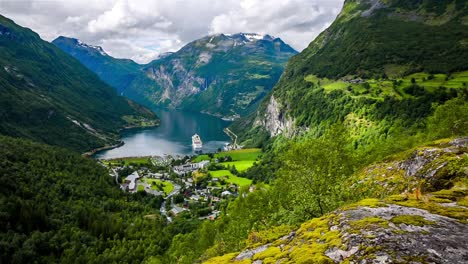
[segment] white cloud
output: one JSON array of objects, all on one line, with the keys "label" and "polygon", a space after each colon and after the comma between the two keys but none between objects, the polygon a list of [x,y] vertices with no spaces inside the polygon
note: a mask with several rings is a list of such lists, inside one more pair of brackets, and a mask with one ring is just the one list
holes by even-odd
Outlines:
[{"label": "white cloud", "polygon": [[233,8],[227,12],[219,15],[214,18],[210,26],[210,33],[217,33],[256,32],[256,33],[269,34],[280,37],[295,48],[302,51],[311,41],[315,37],[333,21],[341,8],[342,0],[310,0],[306,1],[302,0],[272,0],[268,1],[256,0],[242,0],[237,8]]},{"label": "white cloud", "polygon": [[50,41],[60,35],[78,38],[89,44],[102,46],[107,53],[120,58],[130,58],[142,63],[148,62],[164,52],[177,50],[185,44],[210,33],[226,33],[249,32],[268,34],[279,37],[298,50],[302,50],[325,28],[333,21],[341,8],[343,0],[235,0],[117,0],[0,0],[0,13],[12,19],[19,24],[30,28],[39,33],[42,38]]}]

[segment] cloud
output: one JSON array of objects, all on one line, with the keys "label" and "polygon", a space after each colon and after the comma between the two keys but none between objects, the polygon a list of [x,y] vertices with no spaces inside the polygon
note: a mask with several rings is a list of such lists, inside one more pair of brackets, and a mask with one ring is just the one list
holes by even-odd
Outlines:
[{"label": "cloud", "polygon": [[61,35],[78,38],[89,44],[102,46],[110,55],[121,58],[130,58],[141,63],[149,62],[163,52],[175,51],[187,43],[208,34],[221,33],[253,32],[273,35],[281,38],[298,50],[302,50],[325,28],[333,21],[341,8],[343,0],[272,0],[268,1],[254,0],[157,0],[47,0],[0,0],[0,13],[14,20],[19,24],[30,28],[39,33],[43,39],[50,41]]},{"label": "cloud", "polygon": [[272,0],[268,1],[256,0],[242,0],[237,8],[233,8],[227,12],[219,15],[214,18],[210,26],[210,33],[222,33],[253,32],[265,34],[270,34],[281,38],[289,44],[299,50],[303,49],[322,31],[334,20],[342,6],[342,0],[282,0]]}]

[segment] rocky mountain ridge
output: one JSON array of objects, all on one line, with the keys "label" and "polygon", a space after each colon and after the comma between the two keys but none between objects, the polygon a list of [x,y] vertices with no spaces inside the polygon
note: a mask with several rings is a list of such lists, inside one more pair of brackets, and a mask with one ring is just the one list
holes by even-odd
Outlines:
[{"label": "rocky mountain ridge", "polygon": [[[41,39],[39,35],[29,29],[21,27],[8,18],[0,16],[0,81],[1,85],[0,102],[0,134],[16,137],[21,137],[52,145],[57,145],[82,152],[101,147],[116,144],[119,140],[118,131],[126,127],[157,124],[156,115],[146,108],[118,95],[113,88],[105,84],[92,72],[82,65],[78,61],[55,46]],[[104,51],[95,47],[86,46],[86,49],[93,49],[95,53],[102,55]]]},{"label": "rocky mountain ridge", "polygon": [[288,59],[298,53],[280,39],[267,35],[261,35],[253,33],[240,33],[236,34],[218,34],[207,36],[189,43],[176,52],[162,54],[158,59],[145,65],[137,65],[128,61],[115,59],[96,51],[96,47],[80,44],[77,40],[61,37],[53,41],[54,44],[78,59],[89,68],[98,74],[102,79],[118,89],[123,95],[150,106],[159,106],[182,109],[207,113],[212,115],[236,118],[254,111],[261,100],[272,88],[279,78]]},{"label": "rocky mountain ridge", "polygon": [[[466,21],[468,14],[468,3],[458,0],[436,1],[428,0],[414,1],[348,0],[332,25],[318,36],[306,49],[296,56],[292,57],[277,85],[261,104],[255,114],[233,125],[233,131],[240,134],[246,142],[258,141],[251,135],[266,134],[270,137],[276,136],[287,127],[286,136],[296,135],[311,130],[317,135],[328,124],[338,121],[348,123],[362,134],[374,128],[376,133],[386,133],[389,129],[388,125],[399,119],[406,119],[411,116],[412,124],[422,122],[435,108],[429,109],[432,103],[443,104],[448,97],[435,99],[436,94],[445,92],[452,88],[452,95],[462,96],[468,87],[465,80],[467,73],[466,64],[460,58],[468,57],[468,47],[466,43],[468,28]],[[390,104],[407,105],[407,113],[389,110],[387,114],[375,116],[373,114],[391,108]],[[413,110],[427,103],[422,112]],[[433,83],[434,76],[440,76],[437,83]],[[413,87],[421,91],[414,93]]]}]

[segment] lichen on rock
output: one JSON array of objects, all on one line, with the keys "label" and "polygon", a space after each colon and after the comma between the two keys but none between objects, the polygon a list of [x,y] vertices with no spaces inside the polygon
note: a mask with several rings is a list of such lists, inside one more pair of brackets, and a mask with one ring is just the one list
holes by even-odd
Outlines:
[{"label": "lichen on rock", "polygon": [[[467,163],[467,139],[457,139],[450,141],[442,141],[427,147],[415,149],[394,159],[368,167],[355,176],[353,187],[379,185],[371,191],[381,191],[389,197],[382,199],[370,198],[345,206],[331,213],[304,223],[296,230],[290,232],[286,227],[276,227],[279,233],[277,237],[268,233],[255,235],[244,251],[216,259],[220,263],[291,263],[468,263],[468,247],[466,243],[466,235],[468,231],[468,194],[466,169]],[[436,190],[431,192],[413,192],[412,188],[420,186],[422,181],[425,185],[426,190]],[[386,193],[383,186],[394,186]],[[377,193],[369,192],[369,196],[380,197]],[[393,185],[384,185],[386,180],[390,180]],[[445,180],[451,184],[441,184],[440,179]],[[391,174],[391,180],[384,177]]]}]

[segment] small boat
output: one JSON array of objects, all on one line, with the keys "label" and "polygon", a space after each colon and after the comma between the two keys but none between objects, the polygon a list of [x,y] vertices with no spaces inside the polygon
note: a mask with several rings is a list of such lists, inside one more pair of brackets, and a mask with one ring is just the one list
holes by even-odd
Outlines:
[{"label": "small boat", "polygon": [[201,151],[202,149],[203,144],[202,143],[200,136],[198,134],[194,134],[192,137],[192,146],[193,150],[197,152],[197,151]]}]

